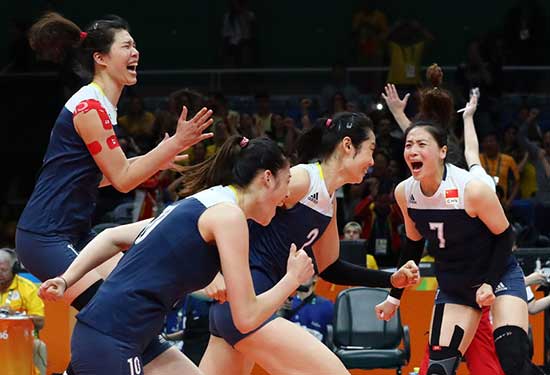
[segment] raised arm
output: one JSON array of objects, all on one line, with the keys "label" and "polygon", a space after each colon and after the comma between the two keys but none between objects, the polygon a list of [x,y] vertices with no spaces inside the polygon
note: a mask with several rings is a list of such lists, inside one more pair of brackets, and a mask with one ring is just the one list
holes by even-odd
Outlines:
[{"label": "raised arm", "polygon": [[469,168],[474,165],[481,165],[479,154],[479,144],[477,136],[473,119],[475,112],[477,107],[478,99],[477,95],[472,95],[464,110],[463,114],[464,128],[464,145],[465,149],[464,153],[467,164]]},{"label": "raised arm", "polygon": [[204,213],[199,222],[199,229],[206,240],[210,238],[216,242],[220,257],[222,270],[227,288],[227,298],[231,303],[231,313],[237,329],[244,333],[248,332],[256,328],[278,310],[288,296],[294,292],[300,284],[304,283],[312,276],[314,271],[312,262],[304,250],[297,250],[295,245],[291,246],[286,275],[272,288],[256,297],[249,266],[249,255],[248,228],[245,216],[238,207],[227,204],[221,204],[210,208]]},{"label": "raised arm", "polygon": [[411,122],[404,112],[406,106],[410,95],[408,92],[403,99],[400,99],[397,91],[394,84],[389,83],[385,87],[385,94],[383,93],[381,94],[394,118],[403,132],[410,126]]},{"label": "raised arm", "polygon": [[109,181],[114,188],[122,192],[128,192],[143,182],[172,161],[182,151],[203,140],[211,137],[212,133],[202,133],[213,122],[210,118],[212,112],[204,108],[195,115],[193,119],[186,121],[187,110],[184,106],[177,125],[176,133],[146,154],[132,162],[128,160],[122,151],[110,122],[101,106],[91,101],[79,103],[74,115],[74,121],[76,130],[86,145],[90,153],[105,177],[102,182],[103,186]]},{"label": "raised arm", "polygon": [[64,295],[65,290],[68,289],[86,274],[117,254],[118,252],[131,246],[138,235],[152,219],[148,219],[134,223],[106,229],[99,234],[91,241],[87,244],[67,270],[61,276],[46,281],[41,285],[39,293],[42,298],[46,300],[56,300]]}]

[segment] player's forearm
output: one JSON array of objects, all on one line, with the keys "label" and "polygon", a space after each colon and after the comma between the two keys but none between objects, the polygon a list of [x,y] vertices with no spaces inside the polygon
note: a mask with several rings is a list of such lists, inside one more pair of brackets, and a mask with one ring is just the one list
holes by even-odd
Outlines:
[{"label": "player's forearm", "polygon": [[83,277],[87,273],[115,255],[122,250],[110,235],[109,229],[107,229],[94,238],[80,253],[75,260],[69,267],[62,276],[65,280],[67,284],[67,288],[71,286]]},{"label": "player's forearm", "polygon": [[534,301],[528,304],[528,306],[529,314],[533,315],[545,310],[550,307],[550,296],[547,296],[540,299]]},{"label": "player's forearm", "polygon": [[392,114],[394,118],[403,132],[405,132],[407,128],[411,125],[411,121],[410,120],[405,114],[403,111],[397,111],[393,112],[392,110]]},{"label": "player's forearm", "polygon": [[[100,182],[98,187],[100,188],[104,187],[112,185],[111,184],[111,182],[104,174]],[[128,163],[131,164],[140,158],[141,158],[141,156],[137,156],[128,159]]]},{"label": "player's forearm", "polygon": [[276,285],[267,291],[251,299],[246,304],[238,303],[232,299],[231,312],[236,326],[241,333],[246,333],[252,331],[264,322],[280,308],[288,297],[298,288],[299,284],[297,280],[287,273]]},{"label": "player's forearm", "polygon": [[351,263],[338,259],[322,271],[319,276],[325,280],[338,285],[360,286],[375,287],[390,288],[392,287],[391,278],[392,273],[381,271],[368,269],[365,267],[361,267]]},{"label": "player's forearm", "polygon": [[474,164],[480,164],[479,153],[479,144],[475,128],[474,122],[472,117],[467,117],[469,118],[464,119],[464,139],[465,153],[465,157],[468,167],[472,166]]},{"label": "player's forearm", "polygon": [[162,166],[167,164],[174,159],[179,152],[184,151],[179,144],[172,138],[163,142],[146,154],[132,160],[127,163],[123,171],[119,174],[110,178],[111,183],[118,191],[125,192],[129,192],[138,186],[152,176],[162,168]]}]

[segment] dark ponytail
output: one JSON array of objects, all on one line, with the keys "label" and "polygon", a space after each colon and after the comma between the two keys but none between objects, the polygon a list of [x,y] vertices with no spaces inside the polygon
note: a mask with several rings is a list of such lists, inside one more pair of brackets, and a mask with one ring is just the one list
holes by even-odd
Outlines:
[{"label": "dark ponytail", "polygon": [[324,118],[318,119],[313,127],[301,135],[297,142],[297,148],[299,163],[305,163],[314,160],[325,160],[331,155],[339,142],[345,137],[350,137],[352,143],[358,152],[362,143],[370,137],[372,133],[372,122],[369,117],[361,113],[342,112],[337,114],[331,119]]},{"label": "dark ponytail", "polygon": [[[454,131],[454,102],[452,94],[447,90],[442,87],[443,83],[443,71],[438,65],[434,63],[427,69],[426,76],[427,81],[431,83],[431,87],[421,90],[420,110],[415,121],[432,123],[434,126],[443,128],[446,139],[445,143],[448,147],[447,156],[445,161],[461,167],[467,167],[463,152]],[[435,133],[430,132],[437,140]],[[437,143],[441,145],[439,139]]]},{"label": "dark ponytail", "polygon": [[115,15],[110,15],[91,23],[85,30],[81,30],[75,23],[54,12],[49,12],[40,18],[31,28],[29,32],[29,42],[31,47],[37,54],[39,58],[57,63],[63,63],[68,59],[74,59],[73,67],[78,75],[88,82],[92,80],[95,70],[93,55],[96,52],[107,54],[114,41],[115,33],[120,30],[129,30],[128,22]]},{"label": "dark ponytail", "polygon": [[426,121],[433,121],[438,123],[450,131],[453,123],[454,105],[454,101],[450,92],[440,86],[443,84],[443,73],[440,67],[436,64],[432,64],[427,70],[426,75],[427,80],[431,83],[431,87],[421,90],[420,110],[416,118],[417,120]]},{"label": "dark ponytail", "polygon": [[268,170],[275,174],[282,168],[287,165],[288,161],[282,151],[274,141],[266,137],[256,138],[251,140],[239,135],[234,135],[227,139],[215,155],[199,164],[185,168],[182,172],[183,176],[182,183],[183,187],[178,195],[185,197],[210,187],[218,185],[228,185],[232,184],[244,188],[250,184],[259,171]]},{"label": "dark ponytail", "polygon": [[82,30],[73,22],[63,17],[59,14],[54,12],[48,12],[35,23],[31,26],[28,36],[30,45],[40,59],[60,63],[64,61],[69,54],[70,50],[78,47],[81,42],[81,34]]}]

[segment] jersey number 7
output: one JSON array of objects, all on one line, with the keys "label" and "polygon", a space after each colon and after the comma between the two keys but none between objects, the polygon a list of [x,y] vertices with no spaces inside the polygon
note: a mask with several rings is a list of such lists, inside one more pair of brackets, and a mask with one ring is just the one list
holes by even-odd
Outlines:
[{"label": "jersey number 7", "polygon": [[430,222],[429,225],[430,230],[436,230],[437,232],[437,237],[439,241],[439,248],[445,248],[444,224],[443,222],[442,222]]}]

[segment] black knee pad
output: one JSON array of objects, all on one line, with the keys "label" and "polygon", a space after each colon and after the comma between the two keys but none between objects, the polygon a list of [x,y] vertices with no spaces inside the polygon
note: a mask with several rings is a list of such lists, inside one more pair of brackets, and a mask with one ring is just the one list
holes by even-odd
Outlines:
[{"label": "black knee pad", "polygon": [[495,329],[493,334],[495,343],[496,350],[502,369],[506,375],[525,375],[544,374],[530,361],[529,350],[529,340],[526,332],[521,328],[517,326],[505,326]]},{"label": "black knee pad", "polygon": [[103,282],[103,280],[98,280],[93,284],[89,287],[77,297],[75,298],[71,304],[76,310],[80,311],[93,297]]},{"label": "black knee pad", "polygon": [[462,356],[459,350],[455,348],[447,347],[443,347],[431,345],[429,353],[429,366],[427,371],[427,375],[454,375],[457,368],[460,362]]}]

